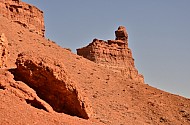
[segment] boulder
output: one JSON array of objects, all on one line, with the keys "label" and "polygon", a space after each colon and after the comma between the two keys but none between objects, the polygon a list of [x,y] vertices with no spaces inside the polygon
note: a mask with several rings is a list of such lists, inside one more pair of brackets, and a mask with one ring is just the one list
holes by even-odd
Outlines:
[{"label": "boulder", "polygon": [[116,39],[117,40],[122,40],[128,42],[128,34],[125,27],[124,26],[120,26],[119,25],[118,30],[115,31]]},{"label": "boulder", "polygon": [[35,90],[38,96],[45,101],[50,105],[51,105],[54,110],[55,111],[60,113],[62,112],[73,116],[77,116],[83,118],[88,119],[91,113],[92,113],[91,106],[90,102],[85,97],[77,86],[75,81],[72,81],[69,76],[66,69],[62,63],[54,61],[55,59],[47,57],[46,55],[40,54],[41,56],[32,52],[25,52],[27,53],[22,53],[18,55],[18,57],[16,61],[17,68],[14,72],[15,80],[23,81],[25,83]]}]

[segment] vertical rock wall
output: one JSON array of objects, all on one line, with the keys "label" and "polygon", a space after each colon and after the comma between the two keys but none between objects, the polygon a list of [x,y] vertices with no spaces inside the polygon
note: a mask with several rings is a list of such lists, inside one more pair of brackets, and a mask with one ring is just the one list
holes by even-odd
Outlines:
[{"label": "vertical rock wall", "polygon": [[43,12],[37,8],[33,6],[20,1],[21,0],[0,0],[0,16],[3,16],[7,18],[12,20],[13,21],[18,23],[27,28],[32,32],[34,32],[42,36],[44,36],[45,29],[44,22]]},{"label": "vertical rock wall", "polygon": [[106,66],[116,71],[120,71],[124,74],[123,75],[138,82],[144,82],[144,79],[142,75],[138,73],[138,71],[135,67],[134,63],[134,59],[133,59],[131,50],[128,47],[128,34],[125,28],[126,27],[121,26],[115,31],[116,39],[114,40],[110,40],[106,41],[95,39],[94,39],[92,43],[91,42],[88,46],[78,49],[77,50],[77,54],[82,56],[86,58],[99,64],[105,65]]}]

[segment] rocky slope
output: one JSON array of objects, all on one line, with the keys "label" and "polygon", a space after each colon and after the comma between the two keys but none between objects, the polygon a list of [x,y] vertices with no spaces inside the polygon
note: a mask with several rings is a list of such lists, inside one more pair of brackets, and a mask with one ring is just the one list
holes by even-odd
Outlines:
[{"label": "rocky slope", "polygon": [[[120,61],[115,60],[111,61],[112,57],[107,54],[103,55],[112,62],[100,63],[96,63],[90,60],[77,55],[57,45],[53,42],[44,38],[40,35],[33,32],[14,21],[4,16],[0,16],[0,45],[1,49],[0,56],[1,61],[0,78],[0,124],[6,125],[17,124],[27,124],[31,125],[36,124],[45,125],[49,124],[78,125],[99,125],[103,124],[110,125],[160,125],[164,124],[169,125],[190,125],[190,99],[175,95],[159,90],[132,78],[113,67],[124,68],[133,67],[135,69],[131,53],[127,55],[123,54],[124,59]],[[119,39],[116,32],[116,41],[118,40],[125,41],[126,46],[123,51],[128,50],[126,39]],[[111,49],[111,45],[107,47]]]}]

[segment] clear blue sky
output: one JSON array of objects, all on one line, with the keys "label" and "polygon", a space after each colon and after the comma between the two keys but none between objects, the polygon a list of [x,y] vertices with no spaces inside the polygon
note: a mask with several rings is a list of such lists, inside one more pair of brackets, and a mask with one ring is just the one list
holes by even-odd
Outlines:
[{"label": "clear blue sky", "polygon": [[145,78],[145,82],[154,87],[170,92],[190,98],[190,54],[190,0],[116,0],[63,0],[23,0],[23,1],[34,5],[44,11],[46,30],[46,37],[54,41],[61,46],[71,48],[75,53],[75,49],[85,46],[95,38],[106,40],[115,38],[114,33],[118,26],[122,25],[126,27],[129,35],[129,46],[132,50],[135,60],[135,64],[139,71],[139,72],[143,74]]}]

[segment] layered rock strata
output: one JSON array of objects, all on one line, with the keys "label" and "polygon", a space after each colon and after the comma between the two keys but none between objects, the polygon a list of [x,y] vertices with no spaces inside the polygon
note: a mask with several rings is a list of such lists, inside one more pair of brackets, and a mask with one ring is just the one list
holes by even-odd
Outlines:
[{"label": "layered rock strata", "polygon": [[5,17],[13,21],[18,23],[24,27],[28,28],[31,32],[34,32],[42,36],[44,36],[45,29],[44,22],[43,12],[37,8],[33,6],[20,1],[21,0],[0,0],[0,15]]},{"label": "layered rock strata", "polygon": [[124,74],[123,75],[138,82],[144,83],[144,79],[142,75],[138,73],[137,69],[135,68],[134,61],[131,50],[128,47],[128,34],[125,27],[121,26],[119,26],[118,30],[115,31],[116,39],[114,40],[103,41],[103,40],[94,39],[92,43],[91,42],[88,46],[78,49],[77,50],[77,54],[81,56],[95,62],[96,63],[104,65],[111,69],[115,71],[120,71]]}]

